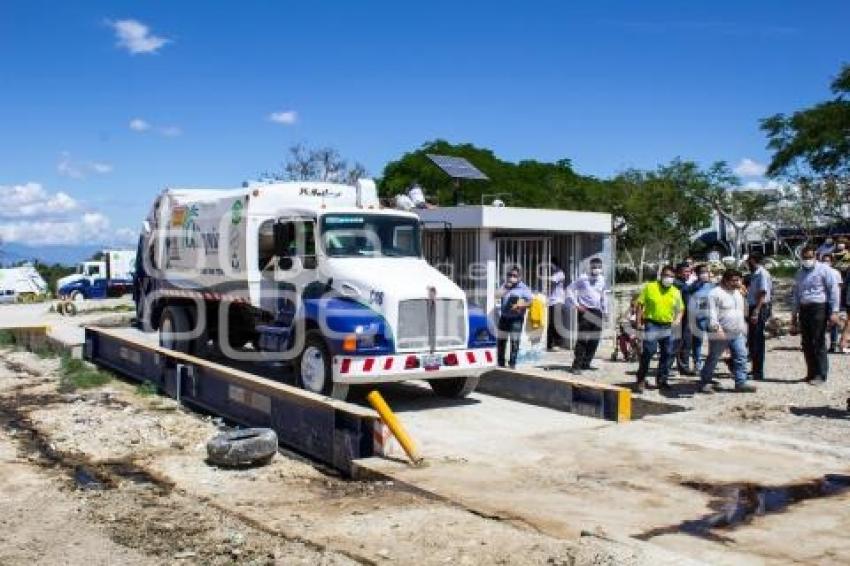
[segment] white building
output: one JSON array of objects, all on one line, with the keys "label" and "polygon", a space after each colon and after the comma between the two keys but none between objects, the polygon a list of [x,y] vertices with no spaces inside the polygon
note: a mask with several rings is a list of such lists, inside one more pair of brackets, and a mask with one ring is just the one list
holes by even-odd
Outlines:
[{"label": "white building", "polygon": [[602,258],[609,281],[609,288],[613,286],[614,240],[612,233],[612,216],[607,213],[491,206],[465,205],[416,210],[424,224],[423,247],[425,258],[451,278],[466,292],[469,301],[484,307],[492,316],[496,309],[495,293],[504,281],[507,272],[514,264],[521,267],[524,280],[533,290],[548,294],[551,259],[557,258],[565,272],[568,283],[586,271],[591,257]]}]

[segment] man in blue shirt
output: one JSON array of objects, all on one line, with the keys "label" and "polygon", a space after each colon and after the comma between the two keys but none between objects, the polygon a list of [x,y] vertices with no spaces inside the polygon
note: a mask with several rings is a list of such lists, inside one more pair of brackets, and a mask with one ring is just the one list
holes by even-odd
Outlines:
[{"label": "man in blue shirt", "polygon": [[680,292],[685,309],[682,319],[683,323],[678,327],[672,329],[672,337],[670,347],[669,367],[671,371],[674,361],[676,363],[678,372],[682,375],[692,375],[690,368],[690,357],[692,334],[688,322],[687,310],[690,296],[693,272],[691,264],[683,262],[677,265],[674,284]]},{"label": "man in blue shirt", "polygon": [[510,344],[510,351],[508,364],[511,369],[515,368],[524,319],[526,311],[532,299],[532,294],[529,288],[521,281],[519,268],[513,268],[508,273],[507,280],[497,293],[497,297],[500,301],[500,314],[498,323],[497,350],[497,362],[499,367],[505,367],[505,351],[509,340]]},{"label": "man in blue shirt", "polygon": [[773,285],[771,275],[763,265],[763,256],[759,251],[754,251],[747,257],[747,264],[751,274],[750,282],[747,291],[748,327],[748,335],[747,340],[750,359],[752,366],[752,379],[759,380],[764,380],[765,338],[765,325],[771,316],[772,294]]},{"label": "man in blue shirt", "polygon": [[687,307],[687,323],[691,333],[691,347],[695,373],[701,372],[703,365],[703,357],[702,352],[704,340],[708,331],[709,315],[709,308],[708,295],[715,286],[711,281],[711,274],[708,265],[702,263],[696,267],[696,280],[689,288],[689,301]]},{"label": "man in blue shirt", "polygon": [[816,248],[808,245],[802,252],[801,268],[795,276],[795,284],[792,300],[793,306],[791,328],[792,334],[800,333],[807,369],[806,381],[813,385],[823,384],[827,380],[828,368],[828,360],[826,346],[826,334],[827,326],[837,324],[840,304],[838,283],[830,268],[816,260]]}]

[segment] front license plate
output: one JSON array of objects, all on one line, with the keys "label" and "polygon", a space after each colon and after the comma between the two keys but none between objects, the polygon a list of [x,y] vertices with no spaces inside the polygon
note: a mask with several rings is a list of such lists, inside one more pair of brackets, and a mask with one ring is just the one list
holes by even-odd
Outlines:
[{"label": "front license plate", "polygon": [[432,354],[428,355],[423,355],[422,360],[423,370],[436,370],[440,368],[442,364],[442,357],[438,354]]}]

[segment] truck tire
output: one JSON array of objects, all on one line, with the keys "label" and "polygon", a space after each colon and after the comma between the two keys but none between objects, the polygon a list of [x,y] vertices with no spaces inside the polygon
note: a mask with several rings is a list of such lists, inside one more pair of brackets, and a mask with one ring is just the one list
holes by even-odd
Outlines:
[{"label": "truck tire", "polygon": [[267,463],[272,459],[278,448],[278,439],[274,430],[266,428],[250,428],[222,433],[209,440],[206,446],[208,455],[208,462],[219,466],[232,467],[248,466]]},{"label": "truck tire", "polygon": [[177,306],[168,306],[162,312],[159,330],[159,341],[161,347],[188,354],[190,349],[190,341],[185,339],[180,339],[174,336],[174,334],[188,333],[191,329],[188,317],[184,308]]},{"label": "truck tire", "polygon": [[474,391],[479,382],[479,376],[469,376],[467,377],[460,377],[428,380],[429,384],[436,395],[449,398],[462,398],[466,397]]},{"label": "truck tire", "polygon": [[348,384],[334,384],[332,377],[331,357],[328,347],[320,333],[314,329],[306,332],[304,348],[296,360],[295,365],[298,386],[308,391],[342,400],[346,399],[348,392]]},{"label": "truck tire", "polygon": [[84,295],[79,291],[76,291],[72,292],[69,298],[74,303],[78,303],[76,304],[82,303],[85,299]]}]

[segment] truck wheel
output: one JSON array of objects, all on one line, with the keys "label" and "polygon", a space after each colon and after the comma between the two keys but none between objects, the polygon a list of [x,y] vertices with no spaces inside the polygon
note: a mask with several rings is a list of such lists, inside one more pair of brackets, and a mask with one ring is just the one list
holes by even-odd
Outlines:
[{"label": "truck wheel", "polygon": [[169,306],[163,310],[160,322],[159,335],[159,341],[161,347],[183,353],[189,353],[190,342],[177,336],[182,333],[187,333],[191,330],[188,318],[184,308],[173,306]]},{"label": "truck wheel", "polygon": [[78,304],[83,302],[85,298],[83,294],[79,291],[74,291],[71,295],[70,297],[71,301]]},{"label": "truck wheel", "polygon": [[334,384],[332,379],[331,358],[327,345],[318,331],[312,330],[306,333],[304,348],[296,360],[296,370],[298,386],[311,392],[343,400],[348,396],[348,384]]},{"label": "truck wheel", "polygon": [[237,430],[220,434],[212,438],[207,444],[208,462],[219,466],[234,467],[247,466],[267,463],[272,459],[278,448],[278,439],[274,430],[265,428],[248,428],[250,429]]},{"label": "truck wheel", "polygon": [[462,377],[428,380],[431,387],[435,394],[442,397],[453,398],[462,398],[467,396],[473,392],[479,383],[479,376],[470,376],[466,377]]}]

